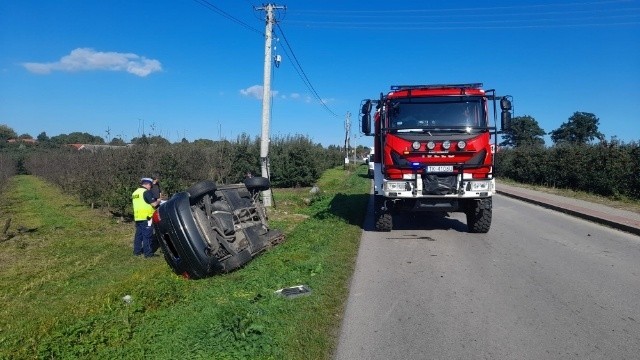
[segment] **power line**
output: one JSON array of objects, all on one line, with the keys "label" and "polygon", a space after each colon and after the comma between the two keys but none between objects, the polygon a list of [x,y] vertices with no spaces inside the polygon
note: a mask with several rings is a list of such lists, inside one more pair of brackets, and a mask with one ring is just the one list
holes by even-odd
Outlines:
[{"label": "power line", "polygon": [[332,26],[324,24],[313,25],[308,24],[304,27],[311,28],[338,29],[344,30],[348,29],[359,30],[377,30],[392,31],[445,30],[482,30],[497,29],[495,30],[542,28],[542,29],[559,28],[601,27],[618,26],[624,26],[639,25],[640,21],[627,21],[625,22],[606,23],[596,22],[568,24],[533,24],[511,25],[484,25],[480,24],[476,25],[460,26],[407,26],[406,24],[396,25],[388,24],[387,26],[375,25],[366,25],[360,26],[356,25]]},{"label": "power line", "polygon": [[[327,106],[325,101],[321,98],[311,83],[311,82],[306,74],[303,69],[295,54],[282,29],[278,23],[276,23],[279,32],[284,40],[287,47],[289,51],[285,50],[285,53],[290,60],[294,63],[294,68],[302,80],[309,90],[326,110],[330,113],[335,117],[339,116]],[[292,54],[289,57],[289,52]]]},{"label": "power line", "polygon": [[[325,101],[321,98],[311,83],[291,47],[278,22],[276,22],[279,31],[284,40],[289,51],[284,51],[287,56],[294,64],[294,69],[303,81],[304,84],[325,109],[337,118],[339,116],[327,106]],[[214,12],[246,28],[263,36],[265,36],[264,32],[258,30],[243,22],[206,0],[193,0],[196,2]],[[290,51],[291,57],[289,54]]]},{"label": "power line", "polygon": [[[356,15],[336,14],[335,17],[339,18],[343,18],[342,22],[349,22],[353,23],[353,18],[356,17],[366,19],[372,19],[370,24],[379,23],[380,19],[393,19],[397,18],[403,22],[409,19],[440,20],[443,19],[447,20],[454,19],[470,19],[474,21],[480,21],[484,20],[478,16],[492,17],[497,18],[501,21],[510,21],[510,17],[528,17],[519,21],[523,21],[546,20],[550,19],[555,20],[567,20],[567,15],[577,15],[592,16],[596,15],[600,19],[614,19],[622,17],[630,17],[639,16],[640,13],[628,13],[631,11],[638,11],[640,8],[635,8],[613,9],[600,10],[596,9],[590,10],[577,10],[570,13],[562,11],[548,11],[534,13],[538,16],[550,16],[557,15],[562,17],[550,18],[531,18],[532,13],[522,13],[500,14],[491,13],[483,14],[476,13],[474,14],[456,14],[452,15],[438,14],[419,15],[414,13],[410,15],[404,14],[399,14],[395,15],[391,14],[379,15]],[[297,23],[302,23],[309,20],[294,20],[288,22]],[[571,20],[577,20],[584,19],[584,17],[576,17]],[[321,22],[331,23],[336,21],[317,21]]]},{"label": "power line", "polygon": [[251,31],[255,32],[263,36],[264,36],[264,32],[257,29],[238,19],[206,0],[192,0],[214,12],[240,25]]},{"label": "power line", "polygon": [[290,13],[298,18],[287,20],[290,25],[311,28],[346,29],[402,30],[475,29],[555,28],[562,27],[592,27],[634,25],[640,24],[640,12],[636,2],[628,0],[610,0],[606,1],[595,1],[564,3],[478,7],[452,8],[364,10],[303,10]]},{"label": "power line", "polygon": [[412,14],[424,12],[451,12],[470,11],[475,13],[479,11],[489,10],[493,11],[498,10],[521,9],[530,9],[556,7],[556,8],[574,6],[588,6],[612,4],[627,3],[634,2],[631,0],[607,0],[603,1],[591,1],[583,2],[563,3],[541,4],[521,5],[478,7],[456,8],[428,9],[395,9],[373,10],[329,10],[325,9],[319,10],[298,10],[294,13],[299,14],[307,13],[311,14],[315,13],[326,14],[337,14],[342,13],[351,15],[360,13],[363,14],[379,14],[383,16],[387,16],[394,13],[410,13]]}]

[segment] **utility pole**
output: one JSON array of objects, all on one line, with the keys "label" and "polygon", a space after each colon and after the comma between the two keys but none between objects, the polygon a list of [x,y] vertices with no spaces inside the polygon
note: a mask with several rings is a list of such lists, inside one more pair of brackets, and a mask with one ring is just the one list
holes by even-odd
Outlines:
[{"label": "utility pole", "polygon": [[350,137],[350,130],[351,126],[350,119],[350,112],[346,112],[345,123],[345,141],[344,145],[345,149],[344,168],[346,169],[349,163],[349,159]]},{"label": "utility pole", "polygon": [[[275,23],[274,10],[285,9],[285,7],[272,4],[268,4],[255,8],[257,10],[262,10],[266,12],[265,47],[264,74],[263,95],[262,118],[261,149],[260,147],[261,172],[261,176],[270,179],[270,166],[268,156],[270,137],[269,132],[270,128],[271,96],[271,80],[272,58],[272,38],[273,24]],[[262,192],[263,205],[266,207],[272,206],[272,197],[271,188]]]},{"label": "utility pole", "polygon": [[354,141],[353,160],[353,164],[354,168],[357,168],[357,158],[358,140],[358,136],[357,131],[354,135]]}]

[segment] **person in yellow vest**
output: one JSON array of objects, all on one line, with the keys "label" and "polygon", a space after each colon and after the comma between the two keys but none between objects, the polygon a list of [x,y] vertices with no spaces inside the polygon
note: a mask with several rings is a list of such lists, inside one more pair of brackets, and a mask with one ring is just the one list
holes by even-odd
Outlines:
[{"label": "person in yellow vest", "polygon": [[154,179],[148,178],[142,178],[140,182],[140,187],[133,192],[132,197],[132,202],[136,229],[134,238],[133,253],[136,256],[144,255],[145,258],[157,256],[154,251],[158,248],[152,244],[153,240],[153,230],[151,224],[151,219],[156,207],[160,205],[160,200],[155,198],[150,190]]}]

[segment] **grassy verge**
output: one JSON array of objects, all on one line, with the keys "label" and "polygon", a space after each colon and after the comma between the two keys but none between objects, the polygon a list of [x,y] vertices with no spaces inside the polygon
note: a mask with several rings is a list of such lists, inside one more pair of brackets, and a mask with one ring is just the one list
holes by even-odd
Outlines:
[{"label": "grassy verge", "polygon": [[[329,358],[334,348],[359,241],[369,187],[365,166],[352,173],[337,169],[328,171],[319,182],[320,193],[312,196],[307,189],[273,189],[276,208],[269,210],[271,227],[283,229],[287,236],[286,241],[233,273],[196,281],[188,281],[174,275],[161,258],[141,259],[132,257],[133,224],[119,224],[108,216],[86,208],[35,177],[16,176],[9,184],[0,207],[0,224],[10,217],[12,221],[7,236],[0,236],[0,358],[111,358],[320,359]],[[309,296],[287,299],[274,295],[274,290],[300,284],[308,285],[313,291]],[[122,301],[125,295],[130,295],[131,302]]]}]

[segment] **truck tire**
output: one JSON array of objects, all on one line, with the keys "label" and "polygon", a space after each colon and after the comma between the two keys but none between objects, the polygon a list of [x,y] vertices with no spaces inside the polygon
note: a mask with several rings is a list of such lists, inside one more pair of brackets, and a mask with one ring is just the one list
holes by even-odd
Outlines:
[{"label": "truck tire", "polygon": [[210,180],[206,180],[197,183],[193,185],[188,189],[187,188],[187,192],[190,198],[190,202],[192,205],[198,201],[202,196],[209,192],[214,191],[218,188],[215,182]]},{"label": "truck tire", "polygon": [[376,231],[387,232],[391,231],[392,229],[392,215],[388,212],[384,212],[376,215],[376,220],[375,227]]},{"label": "truck tire", "polygon": [[475,200],[470,203],[465,212],[467,219],[468,232],[473,233],[487,233],[490,229],[492,218],[492,198],[478,200],[480,201]]},{"label": "truck tire", "polygon": [[270,183],[269,179],[259,176],[255,176],[257,177],[251,177],[244,180],[244,183],[248,190],[253,193],[253,192],[260,191],[265,191],[269,189],[270,187]]}]

